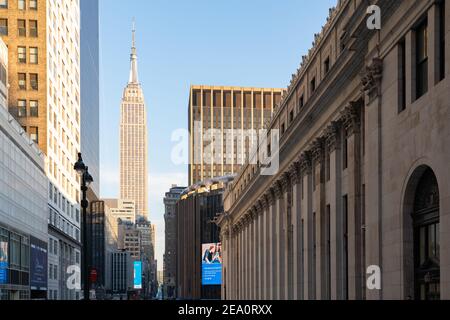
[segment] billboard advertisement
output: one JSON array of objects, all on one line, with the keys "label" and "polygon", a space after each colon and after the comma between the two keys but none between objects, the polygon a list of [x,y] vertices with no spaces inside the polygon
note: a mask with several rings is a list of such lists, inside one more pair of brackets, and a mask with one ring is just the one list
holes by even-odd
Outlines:
[{"label": "billboard advertisement", "polygon": [[47,262],[48,258],[47,249],[47,243],[33,237],[31,237],[30,240],[30,282],[31,290],[42,291],[47,291]]},{"label": "billboard advertisement", "polygon": [[134,264],[134,278],[133,276],[134,282],[134,289],[142,289],[142,262],[140,261],[135,261]]},{"label": "billboard advertisement", "polygon": [[8,242],[0,242],[0,284],[7,284],[8,282]]},{"label": "billboard advertisement", "polygon": [[206,286],[213,285],[222,285],[222,258],[221,243],[214,243],[210,244],[202,244],[202,285]]}]

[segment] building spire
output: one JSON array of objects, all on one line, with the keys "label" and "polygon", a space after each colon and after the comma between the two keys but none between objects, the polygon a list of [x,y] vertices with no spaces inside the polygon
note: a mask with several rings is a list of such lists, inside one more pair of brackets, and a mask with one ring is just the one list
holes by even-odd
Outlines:
[{"label": "building spire", "polygon": [[138,75],[137,58],[136,40],[135,37],[136,30],[135,29],[135,20],[133,17],[132,34],[132,39],[131,58],[130,56],[131,64],[130,75],[129,79],[129,83],[133,83],[135,84],[139,83]]}]

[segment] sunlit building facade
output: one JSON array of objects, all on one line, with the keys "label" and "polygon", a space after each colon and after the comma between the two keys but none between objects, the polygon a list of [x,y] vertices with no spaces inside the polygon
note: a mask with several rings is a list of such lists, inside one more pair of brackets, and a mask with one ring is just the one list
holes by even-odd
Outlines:
[{"label": "sunlit building facade", "polygon": [[448,167],[450,160],[449,91],[450,71],[449,64],[450,8],[447,1],[378,1],[383,17],[382,31],[368,29],[366,22],[367,1],[342,0],[332,9],[323,30],[315,37],[314,45],[304,58],[268,127],[280,130],[279,171],[271,176],[262,176],[260,165],[246,164],[224,195],[224,212],[217,221],[221,229],[222,248],[224,257],[222,297],[231,300],[255,299],[300,300],[425,300],[450,299],[450,177]]},{"label": "sunlit building facade", "polygon": [[80,297],[79,290],[67,287],[66,280],[70,276],[67,272],[69,266],[76,266],[80,264],[80,189],[79,178],[73,168],[80,146],[80,1],[68,0],[49,0],[47,1],[3,1],[0,10],[0,34],[9,48],[9,111],[18,121],[31,138],[46,155],[45,171],[50,181],[48,189],[49,221],[49,268],[53,271],[49,274],[48,299],[76,299]]},{"label": "sunlit building facade", "polygon": [[208,179],[237,173],[246,160],[257,138],[260,129],[264,128],[264,123],[269,121],[275,107],[279,103],[283,90],[271,88],[224,87],[220,86],[196,86],[191,86],[189,104],[189,130],[190,134],[189,155],[189,185]]},{"label": "sunlit building facade", "polygon": [[131,67],[129,81],[124,91],[121,106],[120,131],[120,199],[129,199],[135,201],[136,207],[137,218],[141,217],[148,220],[148,170],[147,121],[146,108],[143,91],[138,79],[137,54],[135,39],[135,32],[133,27],[133,38],[131,58]]}]

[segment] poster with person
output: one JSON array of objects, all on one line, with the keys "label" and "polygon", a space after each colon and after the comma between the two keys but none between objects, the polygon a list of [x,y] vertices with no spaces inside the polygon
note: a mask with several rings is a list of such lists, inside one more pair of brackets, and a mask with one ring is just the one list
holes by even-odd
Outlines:
[{"label": "poster with person", "polygon": [[0,242],[0,284],[7,284],[8,282],[8,242]]},{"label": "poster with person", "polygon": [[202,285],[208,286],[209,285],[222,285],[222,256],[221,243],[211,243],[207,244],[202,244]]}]

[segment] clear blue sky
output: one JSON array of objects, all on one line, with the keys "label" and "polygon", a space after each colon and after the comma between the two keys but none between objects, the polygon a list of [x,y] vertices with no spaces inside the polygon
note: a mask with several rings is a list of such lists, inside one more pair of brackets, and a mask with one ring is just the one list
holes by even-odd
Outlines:
[{"label": "clear blue sky", "polygon": [[187,127],[187,110],[190,84],[250,86],[255,87],[286,87],[304,55],[311,46],[314,33],[319,32],[328,15],[328,9],[336,4],[336,0],[225,0],[219,1],[187,0],[100,0],[101,94],[101,194],[103,198],[118,197],[119,167],[119,121],[121,96],[128,79],[132,18],[136,20],[140,80],[143,86],[148,110],[149,140],[149,205],[151,221],[157,225],[157,237],[156,244],[158,269],[162,270],[164,246],[164,213],[163,196],[172,184],[187,185],[187,166],[175,166],[171,161],[171,135],[174,130]]}]

